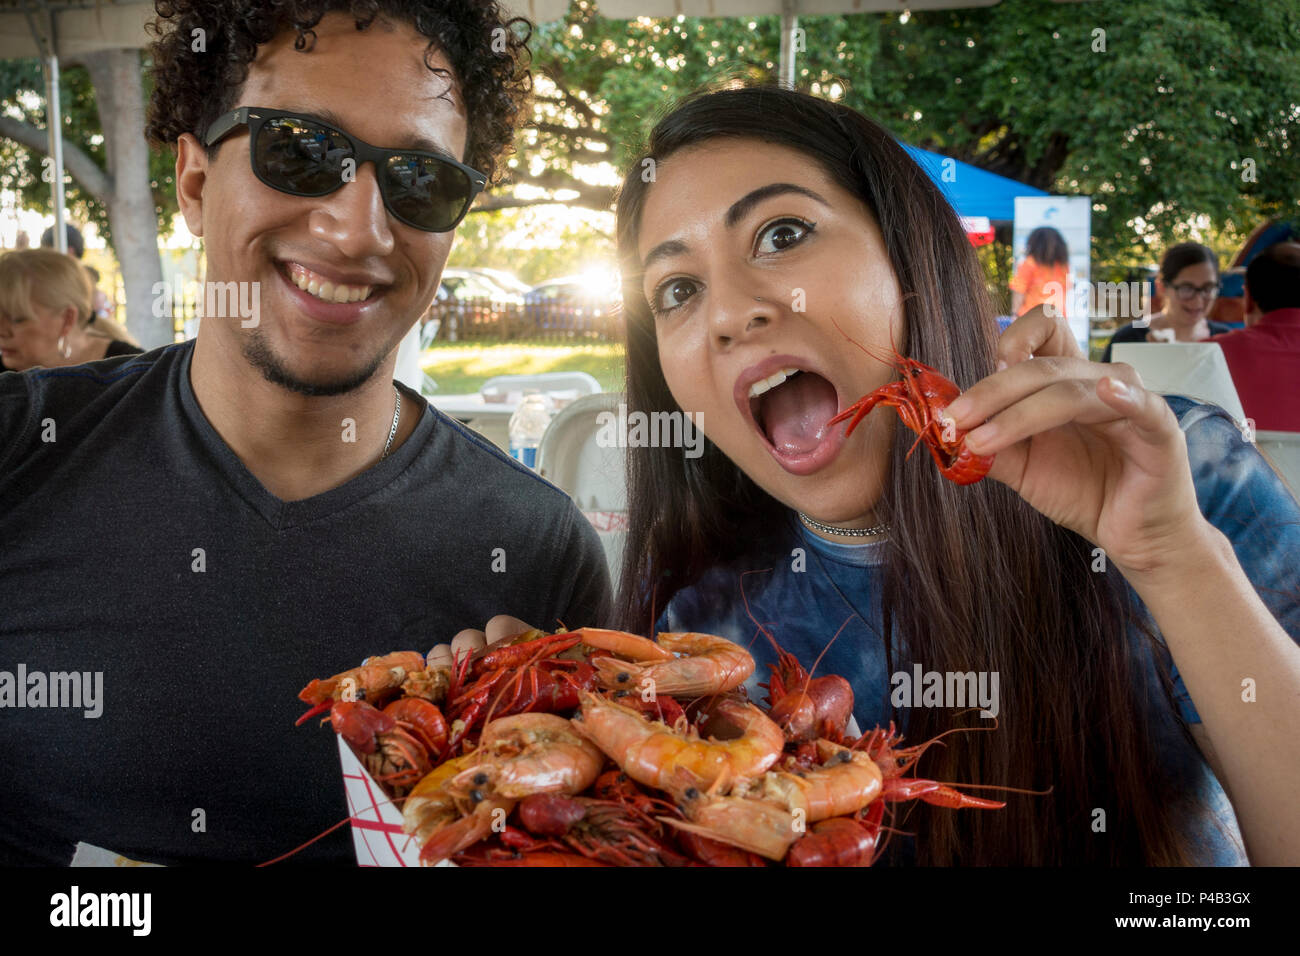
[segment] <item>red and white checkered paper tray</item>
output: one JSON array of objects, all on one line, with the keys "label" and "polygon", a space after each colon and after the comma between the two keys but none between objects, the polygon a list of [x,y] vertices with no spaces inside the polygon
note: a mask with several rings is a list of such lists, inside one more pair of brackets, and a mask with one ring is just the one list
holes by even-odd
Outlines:
[{"label": "red and white checkered paper tray", "polygon": [[[358,865],[364,867],[418,867],[420,848],[412,837],[404,832],[401,813],[356,757],[342,736],[337,736],[351,828]],[[447,860],[439,866],[455,866]]]}]

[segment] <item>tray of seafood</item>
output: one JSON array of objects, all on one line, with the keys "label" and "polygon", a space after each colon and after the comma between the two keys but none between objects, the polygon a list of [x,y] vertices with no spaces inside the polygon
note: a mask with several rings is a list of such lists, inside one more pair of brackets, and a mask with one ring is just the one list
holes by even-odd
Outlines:
[{"label": "tray of seafood", "polygon": [[743,687],[756,668],[749,650],[720,636],[695,633],[661,633],[657,641],[618,631],[586,628],[553,634],[532,630],[442,666],[430,667],[419,652],[396,652],[368,659],[361,666],[308,684],[298,696],[312,707],[298,723],[318,715],[336,731],[357,861],[362,866],[466,865],[485,866],[865,866],[878,859],[885,806],[914,798],[947,808],[997,809],[1004,806],[910,774],[928,744],[904,748],[892,727],[856,735],[851,686],[839,675],[812,676],[778,646],[762,705],[747,698]]}]

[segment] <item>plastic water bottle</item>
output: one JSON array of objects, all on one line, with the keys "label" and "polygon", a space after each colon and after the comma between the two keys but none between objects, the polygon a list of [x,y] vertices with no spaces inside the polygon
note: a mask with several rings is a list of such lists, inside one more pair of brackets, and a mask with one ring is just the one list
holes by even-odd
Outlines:
[{"label": "plastic water bottle", "polygon": [[508,427],[510,454],[530,468],[536,468],[537,449],[551,419],[552,404],[546,395],[534,392],[524,395],[509,421]]}]

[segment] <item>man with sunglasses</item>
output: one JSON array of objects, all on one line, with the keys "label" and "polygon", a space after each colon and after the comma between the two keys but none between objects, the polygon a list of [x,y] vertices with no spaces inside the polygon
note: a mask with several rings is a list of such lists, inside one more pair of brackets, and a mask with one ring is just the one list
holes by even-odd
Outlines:
[{"label": "man with sunglasses", "polygon": [[[522,40],[493,5],[380,0],[364,19],[335,2],[171,0],[161,7],[148,134],[177,150],[176,190],[189,229],[206,244],[208,306],[196,340],[136,357],[0,377],[0,721],[0,758],[9,773],[0,825],[0,862],[66,863],[99,848],[133,859],[164,863],[270,860],[306,842],[347,817],[334,735],[314,725],[294,729],[298,690],[310,680],[358,665],[365,656],[439,645],[504,610],[542,626],[604,624],[610,600],[608,575],[597,536],[568,497],[392,381],[397,347],[434,295],[456,228],[511,140],[529,86]],[[342,829],[303,850],[296,859],[352,862],[351,837]]]}]

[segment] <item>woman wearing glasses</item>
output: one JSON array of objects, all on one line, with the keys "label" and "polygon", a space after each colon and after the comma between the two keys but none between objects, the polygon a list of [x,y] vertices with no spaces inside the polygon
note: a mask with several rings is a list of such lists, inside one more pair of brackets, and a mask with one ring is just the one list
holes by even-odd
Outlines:
[{"label": "woman wearing glasses", "polygon": [[1129,323],[1117,330],[1108,344],[1102,358],[1102,362],[1111,362],[1111,347],[1116,343],[1158,341],[1197,342],[1207,340],[1210,336],[1231,331],[1233,326],[1207,318],[1219,289],[1219,273],[1217,255],[1206,246],[1191,241],[1173,246],[1164,255],[1156,282],[1164,302],[1164,310],[1149,317],[1149,327],[1139,327]]},{"label": "woman wearing glasses", "polygon": [[[627,406],[645,415],[701,412],[704,452],[633,446],[628,459],[629,531],[619,599],[620,625],[632,630],[709,631],[750,645],[761,680],[774,656],[763,629],[809,667],[848,678],[860,727],[899,721],[912,744],[959,726],[980,728],[929,750],[916,772],[936,780],[1033,788],[1049,795],[1010,794],[1002,811],[913,807],[897,816],[888,855],[897,862],[976,865],[1244,863],[1233,808],[1254,863],[1300,862],[1299,785],[1300,611],[1285,553],[1300,553],[1300,511],[1272,471],[1218,408],[1145,391],[1128,366],[1091,364],[1051,322],[1026,337],[1027,317],[998,339],[981,271],[951,206],[885,129],[845,107],[788,90],[749,87],[690,98],[655,126],[645,156],[631,162],[616,209],[628,342]],[[948,408],[974,452],[996,456],[987,480],[961,488],[946,480],[890,408],[880,407],[850,436],[829,421],[850,403],[899,376],[849,343],[886,355],[893,349],[936,368],[968,390]],[[996,725],[964,711],[972,704],[898,692],[917,672],[997,676]]]}]

